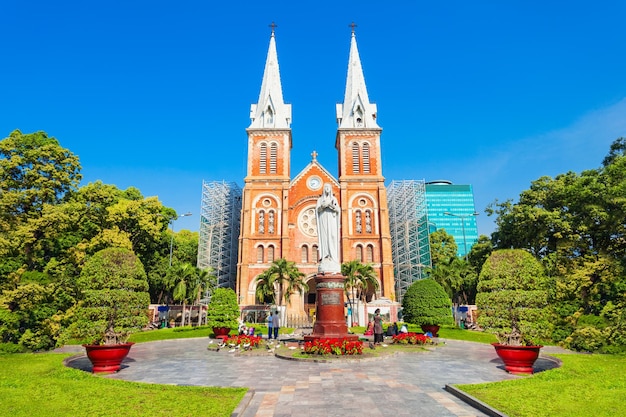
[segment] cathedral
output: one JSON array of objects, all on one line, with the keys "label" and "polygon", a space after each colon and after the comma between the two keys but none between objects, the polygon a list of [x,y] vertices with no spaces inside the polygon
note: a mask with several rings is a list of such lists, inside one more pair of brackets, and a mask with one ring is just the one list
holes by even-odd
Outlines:
[{"label": "cathedral", "polygon": [[273,27],[258,102],[251,106],[251,123],[247,129],[247,171],[242,192],[236,289],[241,307],[248,311],[261,308],[262,300],[257,300],[255,278],[269,267],[273,261],[282,258],[294,262],[303,273],[310,290],[301,296],[297,293],[292,295],[285,313],[297,316],[311,315],[315,307],[315,285],[313,278],[318,270],[318,241],[315,208],[324,184],[330,184],[341,210],[340,248],[341,262],[356,260],[373,264],[379,283],[378,291],[371,289],[367,300],[394,300],[394,281],[387,195],[382,171],[380,137],[382,130],[377,123],[377,107],[369,100],[353,27],[351,36],[346,85],[343,103],[336,104],[337,131],[335,141],[338,159],[337,178],[317,161],[315,150],[311,155],[311,162],[292,177],[290,156],[292,147],[291,105],[284,103],[278,61],[275,35]]}]

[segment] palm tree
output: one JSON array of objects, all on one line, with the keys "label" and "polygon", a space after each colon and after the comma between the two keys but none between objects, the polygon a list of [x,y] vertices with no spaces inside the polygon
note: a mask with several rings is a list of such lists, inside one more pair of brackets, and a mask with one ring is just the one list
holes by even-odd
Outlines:
[{"label": "palm tree", "polygon": [[475,292],[476,280],[476,273],[470,264],[465,260],[456,256],[446,263],[441,263],[431,268],[425,269],[426,274],[440,284],[444,289],[452,301],[458,304],[462,302],[467,303],[469,298],[473,296]]},{"label": "palm tree", "polygon": [[[277,301],[279,307],[282,307],[283,300],[289,305],[291,294],[298,292],[302,294],[309,289],[304,279],[305,274],[300,271],[296,266],[295,262],[289,261],[283,258],[281,258],[272,262],[269,268],[259,275],[256,279],[257,288],[256,293],[257,297],[262,301],[269,297],[273,301]],[[274,293],[278,288],[278,296]]]},{"label": "palm tree", "polygon": [[171,271],[172,274],[170,283],[174,286],[172,296],[175,301],[182,301],[182,313],[181,326],[185,325],[186,302],[189,298],[189,290],[192,286],[192,283],[197,279],[198,271],[196,267],[189,263],[183,263],[181,264],[177,264]]},{"label": "palm tree", "polygon": [[378,280],[374,269],[371,264],[365,264],[357,260],[345,262],[341,265],[341,273],[345,276],[344,285],[344,290],[348,299],[352,312],[352,322],[358,321],[358,317],[354,305],[357,298],[365,303],[367,302],[367,293],[370,288],[378,291],[379,285]]},{"label": "palm tree", "polygon": [[196,277],[193,281],[189,294],[193,299],[194,304],[198,304],[198,311],[197,326],[201,325],[202,310],[200,305],[200,301],[203,295],[214,288],[217,281],[217,277],[210,274],[210,269],[201,269],[197,268],[197,273]]}]

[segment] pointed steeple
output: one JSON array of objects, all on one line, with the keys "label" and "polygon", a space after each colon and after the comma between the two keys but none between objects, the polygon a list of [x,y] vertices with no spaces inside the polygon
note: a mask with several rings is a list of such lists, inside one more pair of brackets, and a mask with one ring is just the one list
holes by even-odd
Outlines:
[{"label": "pointed steeple", "polygon": [[272,30],[270,41],[259,98],[257,103],[251,105],[250,117],[252,122],[249,128],[289,128],[291,121],[291,105],[284,103],[277,55],[274,29],[276,26],[273,22],[270,26]]},{"label": "pointed steeple", "polygon": [[370,103],[367,92],[364,76],[358,51],[354,29],[356,25],[351,23],[352,30],[346,86],[343,104],[338,104],[336,109],[337,119],[340,128],[378,128],[376,121],[376,115],[377,109],[376,104]]}]

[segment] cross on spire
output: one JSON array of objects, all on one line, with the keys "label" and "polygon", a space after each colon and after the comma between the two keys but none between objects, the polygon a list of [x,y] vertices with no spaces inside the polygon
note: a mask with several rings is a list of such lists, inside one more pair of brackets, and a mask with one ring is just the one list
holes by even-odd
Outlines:
[{"label": "cross on spire", "polygon": [[357,26],[353,21],[350,25],[349,23],[349,27],[351,27],[352,34],[356,33],[355,32],[355,29]]},{"label": "cross on spire", "polygon": [[315,150],[311,153],[312,159],[313,161],[317,161],[316,160],[318,154]]},{"label": "cross on spire", "polygon": [[278,27],[275,23],[276,22],[272,22],[269,26],[271,29],[271,33],[273,36],[275,32],[275,28]]}]

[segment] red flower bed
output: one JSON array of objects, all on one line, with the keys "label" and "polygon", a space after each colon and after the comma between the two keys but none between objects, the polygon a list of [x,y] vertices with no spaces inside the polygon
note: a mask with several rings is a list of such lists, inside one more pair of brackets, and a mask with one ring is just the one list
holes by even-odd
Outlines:
[{"label": "red flower bed", "polygon": [[421,333],[414,333],[408,332],[410,333],[401,333],[393,337],[392,343],[404,344],[408,344],[423,345],[432,343],[432,339],[428,336]]},{"label": "red flower bed", "polygon": [[329,338],[321,338],[310,342],[306,342],[304,346],[304,353],[310,354],[325,355],[331,354],[336,355],[358,355],[363,353],[363,345],[361,341],[351,341],[347,339]]},{"label": "red flower bed", "polygon": [[224,341],[228,346],[233,345],[242,346],[249,345],[249,347],[258,347],[261,340],[260,336],[237,335],[228,338]]}]

